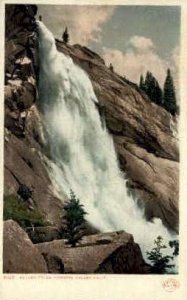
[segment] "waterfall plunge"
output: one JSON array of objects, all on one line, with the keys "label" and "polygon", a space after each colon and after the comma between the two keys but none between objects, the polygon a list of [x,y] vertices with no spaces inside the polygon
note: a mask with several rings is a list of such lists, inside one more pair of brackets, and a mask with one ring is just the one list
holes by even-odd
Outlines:
[{"label": "waterfall plunge", "polygon": [[146,257],[146,250],[152,249],[154,239],[160,234],[164,239],[165,243],[174,238],[163,225],[160,219],[154,219],[152,223],[145,220],[143,211],[137,206],[136,202],[132,197],[128,195],[125,180],[119,169],[112,138],[102,126],[101,121],[95,103],[98,102],[93,90],[91,82],[85,72],[73,63],[72,59],[57,51],[54,38],[51,32],[42,23],[38,21],[39,27],[40,43],[39,47],[40,53],[40,75],[39,86],[40,100],[44,116],[45,126],[48,133],[48,140],[51,148],[52,162],[49,174],[53,182],[55,181],[59,188],[68,195],[71,188],[79,198],[88,214],[87,219],[92,225],[104,232],[118,230],[124,230],[129,233],[133,234],[135,240],[141,247],[145,259]]}]

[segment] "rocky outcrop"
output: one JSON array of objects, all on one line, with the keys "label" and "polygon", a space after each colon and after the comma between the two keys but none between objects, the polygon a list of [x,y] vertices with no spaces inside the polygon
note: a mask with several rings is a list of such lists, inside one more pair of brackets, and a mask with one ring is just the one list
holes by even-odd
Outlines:
[{"label": "rocky outcrop", "polygon": [[117,232],[85,236],[77,247],[72,248],[72,247],[66,245],[64,240],[60,240],[47,243],[42,243],[36,245],[41,254],[44,256],[48,263],[55,273],[59,273],[59,265],[56,263],[57,270],[55,267],[54,256],[56,262],[61,260],[61,268],[64,267],[64,273],[75,273],[79,274],[90,273],[116,273],[141,274],[148,273],[149,267],[144,261],[139,247],[133,240],[133,236],[122,231],[121,232]]},{"label": "rocky outcrop", "polygon": [[15,134],[18,136],[24,136],[25,117],[21,113],[32,106],[36,99],[36,81],[38,65],[37,58],[37,38],[35,16],[38,8],[34,5],[7,5],[6,10],[5,49],[6,56],[5,57],[5,126]]},{"label": "rocky outcrop", "polygon": [[71,56],[75,63],[85,70],[91,79],[95,92],[99,101],[99,111],[101,115],[105,119],[108,130],[113,136],[117,154],[119,159],[119,163],[121,168],[125,173],[128,179],[128,185],[131,192],[138,199],[140,203],[145,205],[145,212],[148,219],[155,217],[161,218],[165,225],[170,229],[178,231],[178,203],[179,155],[177,139],[172,131],[172,127],[175,121],[171,115],[165,110],[159,106],[151,102],[145,94],[134,84],[111,71],[97,54],[91,53],[85,48],[77,45],[74,46],[66,45],[58,40],[56,42],[58,50],[63,52],[67,55]]},{"label": "rocky outcrop", "polygon": [[45,226],[41,227],[34,227],[36,228],[28,227],[27,229],[27,233],[29,237],[34,244],[40,243],[47,242],[59,239],[61,239],[61,234],[58,228],[56,227],[48,226]]},{"label": "rocky outcrop", "polygon": [[6,273],[47,273],[47,268],[46,263],[43,257],[38,250],[32,243],[25,232],[16,222],[10,220],[4,222],[4,229],[3,233],[4,237],[3,250],[3,272]]},{"label": "rocky outcrop", "polygon": [[35,103],[37,99],[37,91],[38,57],[37,52],[38,40],[35,17],[37,10],[36,5],[6,5],[5,59],[5,127],[4,164],[5,168],[4,177],[4,188],[5,194],[16,194],[21,184],[33,190],[32,197],[32,202],[51,224],[57,226],[60,224],[62,215],[62,206],[61,202],[54,194],[51,182],[48,176],[42,154],[45,141],[44,133],[42,127],[42,119]]},{"label": "rocky outcrop", "polygon": [[122,231],[118,232],[92,235],[84,237],[77,247],[73,248],[67,245],[65,240],[54,240],[50,242],[37,244],[33,244],[26,233],[17,223],[12,220],[4,221],[3,266],[3,273],[74,273],[78,274],[91,273],[146,274],[149,273],[149,266],[144,261],[139,247],[134,241],[132,235]]}]

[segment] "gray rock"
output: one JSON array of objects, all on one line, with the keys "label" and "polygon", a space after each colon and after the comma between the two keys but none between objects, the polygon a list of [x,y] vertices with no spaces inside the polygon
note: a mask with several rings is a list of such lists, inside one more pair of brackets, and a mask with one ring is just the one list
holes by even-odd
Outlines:
[{"label": "gray rock", "polygon": [[[83,239],[77,247],[71,247],[66,245],[64,240],[58,240],[47,243],[42,243],[36,245],[41,254],[51,256],[56,256],[60,259],[64,266],[64,273],[77,273],[81,274],[88,273],[126,273],[139,274],[148,272],[148,267],[144,261],[139,246],[135,243],[134,243],[132,235],[122,231],[121,232],[117,232],[102,234],[98,234],[84,237]],[[52,272],[58,273],[54,267]],[[107,240],[107,243],[103,242]]]},{"label": "gray rock", "polygon": [[47,268],[46,263],[43,257],[39,252],[37,248],[33,245],[28,236],[22,228],[15,222],[10,220],[4,222],[4,232],[3,230],[4,237],[3,242],[4,240],[3,247],[3,272],[6,273],[47,273]]}]

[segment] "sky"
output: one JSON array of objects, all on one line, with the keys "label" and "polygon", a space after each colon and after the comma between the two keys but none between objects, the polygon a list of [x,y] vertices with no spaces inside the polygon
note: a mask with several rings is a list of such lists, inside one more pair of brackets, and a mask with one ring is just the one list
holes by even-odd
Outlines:
[{"label": "sky", "polygon": [[42,19],[45,24],[53,33],[55,37],[60,38],[66,26],[68,27],[70,38],[70,44],[80,44],[89,48],[96,52],[103,57],[107,65],[112,63],[116,72],[134,82],[138,83],[141,74],[145,75],[148,69],[157,78],[162,86],[164,82],[167,68],[171,69],[175,81],[176,89],[178,89],[179,79],[179,63],[180,41],[180,7],[176,6],[115,6],[89,5],[38,5],[38,15],[42,15]]}]

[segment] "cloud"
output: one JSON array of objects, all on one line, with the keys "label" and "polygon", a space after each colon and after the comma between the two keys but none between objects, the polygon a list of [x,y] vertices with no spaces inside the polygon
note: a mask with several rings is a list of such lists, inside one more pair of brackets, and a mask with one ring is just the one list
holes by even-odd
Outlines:
[{"label": "cloud", "polygon": [[125,53],[116,49],[103,48],[103,57],[107,64],[112,63],[116,72],[130,80],[134,82],[138,83],[141,74],[145,75],[148,70],[153,73],[160,83],[162,87],[165,80],[167,68],[171,68],[176,84],[179,84],[177,79],[178,75],[178,68],[179,64],[178,62],[179,52],[178,48],[174,49],[170,56],[170,59],[166,61],[159,56],[156,51],[156,48],[151,39],[146,38],[142,36],[134,36],[129,39]]},{"label": "cloud", "polygon": [[134,47],[137,50],[142,51],[149,50],[154,48],[154,45],[151,39],[140,36],[133,36],[129,41],[129,45]]},{"label": "cloud", "polygon": [[[44,22],[53,32],[57,37],[61,37],[65,26],[68,26],[71,40],[71,44],[78,43],[83,45],[87,45],[91,41],[99,41],[101,37],[102,26],[107,22],[112,15],[115,9],[115,6],[104,6],[98,5],[90,6],[92,5],[82,6],[81,5],[77,6],[64,5],[62,6],[53,6],[50,13],[48,7],[44,8],[45,7],[40,6],[40,13],[44,15]],[[49,20],[52,19],[52,21]]]}]

